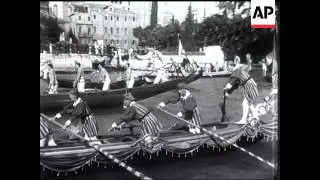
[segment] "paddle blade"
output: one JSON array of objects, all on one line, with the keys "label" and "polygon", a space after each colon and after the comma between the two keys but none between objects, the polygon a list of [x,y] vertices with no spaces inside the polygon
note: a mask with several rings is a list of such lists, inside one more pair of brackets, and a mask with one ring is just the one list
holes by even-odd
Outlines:
[{"label": "paddle blade", "polygon": [[221,122],[224,122],[225,118],[225,112],[226,114],[225,109],[225,103],[220,103],[220,109],[222,113]]}]

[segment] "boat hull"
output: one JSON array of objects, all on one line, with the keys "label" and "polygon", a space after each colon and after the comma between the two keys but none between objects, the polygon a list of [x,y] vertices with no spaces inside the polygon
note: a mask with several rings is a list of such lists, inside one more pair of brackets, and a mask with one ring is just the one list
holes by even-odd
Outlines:
[{"label": "boat hull", "polygon": [[[88,104],[92,108],[96,108],[112,106],[121,106],[123,102],[123,95],[127,92],[131,92],[136,99],[139,100],[154,96],[172,89],[176,88],[177,84],[181,82],[189,83],[201,77],[201,73],[197,74],[192,74],[184,78],[180,78],[158,84],[154,84],[136,87],[127,89],[125,88],[106,91],[93,90],[85,93],[80,93],[80,97],[84,99]],[[60,110],[67,104],[71,103],[71,100],[69,98],[68,93],[64,93],[54,94],[40,94],[40,112],[50,112]]]}]

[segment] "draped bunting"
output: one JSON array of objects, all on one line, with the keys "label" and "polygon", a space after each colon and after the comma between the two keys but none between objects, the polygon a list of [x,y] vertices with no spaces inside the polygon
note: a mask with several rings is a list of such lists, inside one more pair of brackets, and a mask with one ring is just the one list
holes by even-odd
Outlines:
[{"label": "draped bunting", "polygon": [[[271,139],[277,139],[278,124],[276,115],[270,121],[260,121],[253,126],[249,124],[240,127],[236,125],[230,125],[225,129],[218,129],[216,133],[227,141],[222,141],[217,138],[211,137],[205,134],[198,135],[188,134],[172,137],[159,137],[152,145],[148,144],[141,138],[134,142],[113,143],[108,143],[101,145],[101,149],[108,152],[118,158],[119,160],[124,161],[132,157],[136,154],[141,155],[139,152],[142,151],[142,155],[149,154],[151,159],[153,154],[157,154],[161,151],[165,151],[168,156],[176,154],[180,157],[181,153],[185,155],[198,151],[200,147],[205,145],[212,148],[220,151],[221,149],[225,150],[230,147],[230,143],[233,144],[240,140],[247,139],[244,137],[250,137],[252,140],[256,138],[261,134]],[[46,147],[40,150],[40,165],[45,169],[57,172],[68,172],[75,171],[83,167],[92,163],[96,164],[97,166],[109,164],[112,162],[107,160],[96,151],[89,147],[83,146],[72,147],[57,147],[56,148]]]}]

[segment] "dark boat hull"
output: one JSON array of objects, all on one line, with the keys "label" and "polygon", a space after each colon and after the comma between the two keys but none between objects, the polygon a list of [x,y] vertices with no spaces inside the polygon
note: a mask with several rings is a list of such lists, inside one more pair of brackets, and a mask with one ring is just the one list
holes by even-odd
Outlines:
[{"label": "dark boat hull", "polygon": [[[115,106],[121,106],[123,102],[123,95],[127,92],[131,92],[136,99],[139,100],[147,98],[164,92],[175,88],[179,82],[189,83],[198,79],[201,77],[201,73],[197,74],[192,74],[182,79],[181,78],[173,80],[159,84],[154,84],[136,87],[135,88],[125,89],[125,88],[106,91],[99,91],[93,90],[90,92],[80,93],[80,95],[88,104],[92,108],[106,107]],[[40,112],[50,112],[60,110],[66,105],[72,102],[71,101],[67,93],[60,93],[55,95],[43,94],[40,95]]]}]

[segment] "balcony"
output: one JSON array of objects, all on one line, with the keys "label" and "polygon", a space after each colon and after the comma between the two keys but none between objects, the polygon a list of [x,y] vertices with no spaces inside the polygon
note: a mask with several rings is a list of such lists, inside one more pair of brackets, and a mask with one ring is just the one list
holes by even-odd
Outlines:
[{"label": "balcony", "polygon": [[78,37],[81,38],[93,38],[93,34],[92,33],[88,34],[89,33],[78,33]]},{"label": "balcony", "polygon": [[91,21],[81,20],[77,20],[76,25],[93,25],[93,22]]}]

